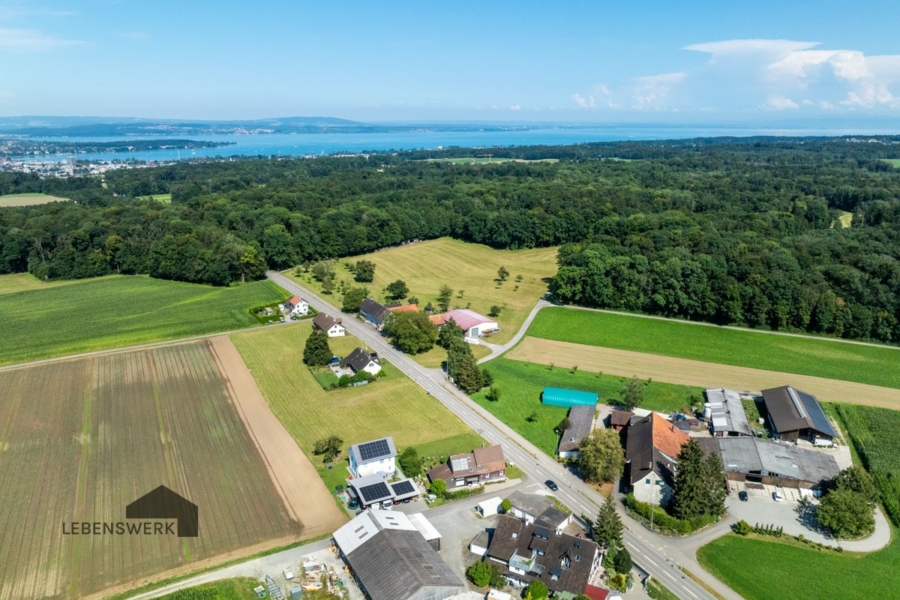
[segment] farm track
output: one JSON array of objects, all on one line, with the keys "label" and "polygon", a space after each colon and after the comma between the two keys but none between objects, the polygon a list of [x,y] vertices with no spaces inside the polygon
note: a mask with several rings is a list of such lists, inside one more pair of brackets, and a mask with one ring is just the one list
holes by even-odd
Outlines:
[{"label": "farm track", "polygon": [[331,494],[319,477],[315,468],[299,447],[290,434],[270,410],[252,375],[231,340],[226,336],[211,338],[207,343],[216,359],[221,374],[228,382],[231,394],[239,413],[265,461],[271,478],[294,519],[304,524],[304,537],[312,537],[333,531],[345,523],[348,519],[338,508]]},{"label": "farm track", "polygon": [[[167,577],[295,541],[301,529],[288,515],[231,397],[230,390],[204,341],[133,352],[118,352],[24,369],[0,371],[0,482],[0,600],[79,597],[134,585],[133,581]],[[124,521],[124,506],[163,483],[200,506],[200,537],[188,540],[169,536],[61,536],[63,521]]]},{"label": "farm track", "polygon": [[537,338],[526,336],[519,345],[504,356],[509,359],[547,365],[554,364],[564,368],[576,365],[583,370],[627,377],[635,376],[639,378],[689,386],[710,387],[728,387],[733,389],[754,391],[789,384],[815,395],[822,400],[900,409],[900,390],[845,381],[691,360]]}]

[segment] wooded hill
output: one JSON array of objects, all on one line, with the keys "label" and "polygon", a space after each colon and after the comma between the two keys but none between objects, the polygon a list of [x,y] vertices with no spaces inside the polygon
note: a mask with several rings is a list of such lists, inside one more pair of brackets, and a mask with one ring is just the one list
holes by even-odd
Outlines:
[{"label": "wooded hill", "polygon": [[[561,301],[713,321],[900,343],[900,171],[881,159],[900,157],[898,139],[883,136],[874,141],[839,138],[763,138],[611,143],[570,146],[373,154],[367,157],[300,159],[251,159],[118,171],[106,175],[107,188],[94,178],[44,179],[22,174],[0,174],[0,193],[40,192],[71,198],[77,202],[0,209],[0,272],[29,271],[42,278],[75,278],[122,272],[219,285],[260,277],[266,267],[283,268],[305,261],[360,254],[409,240],[446,236],[506,248],[563,245],[552,289]],[[516,159],[560,158],[560,162],[464,165],[419,159],[485,154]],[[143,198],[151,194],[172,194],[171,205]]]}]

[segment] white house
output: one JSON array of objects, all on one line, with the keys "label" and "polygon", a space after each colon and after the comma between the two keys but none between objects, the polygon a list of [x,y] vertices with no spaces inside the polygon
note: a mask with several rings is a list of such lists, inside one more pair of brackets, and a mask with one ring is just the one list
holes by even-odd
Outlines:
[{"label": "white house", "polygon": [[354,374],[363,371],[375,376],[382,370],[377,354],[368,352],[358,347],[356,349],[339,362],[342,368],[348,368],[352,370]]},{"label": "white house", "polygon": [[385,477],[393,476],[397,471],[395,460],[397,453],[392,437],[388,437],[353,445],[349,449],[350,470],[356,478],[378,475]]},{"label": "white house", "polygon": [[430,316],[429,320],[437,326],[442,327],[448,321],[452,320],[463,330],[466,341],[476,343],[479,338],[487,334],[500,331],[498,324],[494,319],[487,317],[468,309],[455,309],[446,313]]},{"label": "white house", "polygon": [[636,499],[642,502],[664,506],[670,501],[673,491],[673,479],[677,465],[677,459],[682,447],[690,439],[687,435],[657,413],[652,414],[631,424],[629,428],[626,449],[626,461],[629,467],[629,483]]},{"label": "white house", "polygon": [[285,308],[291,315],[298,316],[304,316],[308,314],[309,310],[309,303],[297,296],[293,296],[283,304]]},{"label": "white house", "polygon": [[315,329],[326,332],[329,337],[334,337],[345,336],[346,332],[345,328],[341,325],[341,319],[336,319],[324,313],[319,313],[313,320],[313,325]]}]

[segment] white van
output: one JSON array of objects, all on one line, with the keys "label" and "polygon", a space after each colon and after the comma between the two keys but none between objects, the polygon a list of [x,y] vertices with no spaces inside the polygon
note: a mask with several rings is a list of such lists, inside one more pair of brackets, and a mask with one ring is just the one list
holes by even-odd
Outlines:
[{"label": "white van", "polygon": [[386,500],[381,503],[381,505],[382,509],[387,510],[392,510],[394,504],[392,500]]}]

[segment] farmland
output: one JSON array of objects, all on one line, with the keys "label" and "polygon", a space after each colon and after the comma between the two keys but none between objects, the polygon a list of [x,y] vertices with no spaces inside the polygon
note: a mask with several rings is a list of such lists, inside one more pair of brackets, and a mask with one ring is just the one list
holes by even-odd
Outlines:
[{"label": "farmland", "polygon": [[529,329],[528,335],[540,338],[730,365],[850,381],[884,387],[900,388],[900,350],[889,347],[870,347],[833,341],[765,334],[761,332],[735,330],[680,322],[553,307],[541,310]]},{"label": "farmland", "polygon": [[24,193],[20,194],[10,194],[0,196],[0,208],[5,207],[15,207],[39,205],[54,202],[64,202],[69,201],[69,199],[38,193]]},{"label": "farmland", "polygon": [[[346,451],[349,445],[392,434],[399,451],[408,446],[428,445],[429,451],[454,452],[469,451],[483,441],[436,400],[428,395],[391,364],[383,365],[386,376],[369,385],[325,392],[301,361],[303,349],[312,325],[300,324],[294,326],[238,333],[230,336],[256,380],[271,409],[311,460],[330,489],[342,483],[348,474],[346,467]],[[315,441],[330,434],[338,434],[344,440],[343,451],[330,470],[312,451]],[[341,349],[343,353],[360,344],[348,335],[344,340],[332,344],[332,350]]]},{"label": "farmland", "polygon": [[745,538],[732,533],[698,549],[698,559],[706,569],[748,600],[821,600],[825,589],[830,596],[851,600],[885,599],[898,597],[896,574],[900,568],[900,543],[897,539],[898,531],[894,529],[894,542],[883,550],[867,555],[818,551],[789,539],[776,540],[752,536]]},{"label": "farmland", "polygon": [[900,439],[896,436],[900,430],[900,412],[870,407],[839,404],[836,410],[863,464],[872,475],[880,490],[885,511],[895,525],[900,525]]},{"label": "farmland", "polygon": [[[439,289],[446,284],[454,290],[450,307],[468,307],[486,316],[494,304],[503,308],[497,320],[502,331],[488,338],[491,343],[503,343],[510,340],[540,297],[548,291],[545,279],[556,274],[556,248],[548,248],[525,250],[495,250],[483,245],[466,243],[448,238],[442,238],[386,249],[365,255],[342,259],[336,269],[336,281],[345,280],[349,286],[366,286],[376,300],[384,301],[383,290],[388,283],[401,279],[408,285],[410,297],[418,297],[420,309],[430,302],[436,306]],[[345,266],[360,260],[369,260],[377,264],[373,283],[360,284],[353,281],[353,275]],[[308,273],[297,277],[292,270],[284,273],[302,285],[311,287],[321,294],[321,285]],[[497,272],[502,265],[509,271],[509,278],[501,285],[496,282]],[[340,305],[340,295],[336,293],[331,302]]]},{"label": "farmland", "polygon": [[788,383],[815,395],[821,400],[846,402],[900,409],[900,391],[893,388],[873,386],[859,383],[678,358],[537,338],[526,336],[517,346],[505,354],[506,358],[547,365],[554,361],[557,365],[577,365],[583,370],[627,377],[633,376],[681,385],[705,387],[727,387],[735,389],[759,391]]},{"label": "farmland", "polygon": [[253,589],[261,584],[258,580],[247,577],[242,577],[217,581],[181,590],[162,596],[160,600],[256,600],[257,597]]},{"label": "farmland", "polygon": [[886,163],[890,164],[896,168],[900,168],[900,159],[894,158],[890,159],[881,159]]},{"label": "farmland", "polygon": [[[622,377],[592,373],[580,370],[573,373],[570,365],[557,364],[551,371],[547,366],[502,358],[498,358],[484,365],[493,375],[495,383],[501,393],[500,400],[496,402],[486,399],[486,390],[472,395],[476,402],[549,455],[555,455],[558,437],[553,428],[567,415],[567,408],[546,406],[540,403],[540,395],[544,387],[551,386],[568,388],[599,393],[599,402],[617,401],[622,384]],[[654,382],[645,387],[645,400],[641,407],[666,412],[678,410],[690,403],[689,398],[693,395],[700,397],[702,389]],[[538,413],[533,423],[526,419],[533,412]]]},{"label": "farmland", "polygon": [[[0,424],[0,446],[5,450],[0,455],[0,521],[6,525],[0,531],[0,597],[13,598],[81,596],[173,569],[188,568],[225,553],[252,546],[283,544],[302,531],[301,524],[291,520],[242,421],[205,341],[141,351],[112,354],[0,372]],[[105,522],[124,521],[124,506],[162,484],[185,496],[200,507],[199,538],[160,536],[61,535],[61,524],[68,521]]]},{"label": "farmland", "polygon": [[5,294],[0,305],[0,319],[3,323],[4,336],[0,336],[0,364],[137,344],[246,327],[256,324],[258,320],[247,312],[249,307],[282,300],[288,294],[267,280],[231,288],[217,288],[201,285],[161,280],[140,276],[125,276],[90,280],[63,286]]},{"label": "farmland", "polygon": [[454,164],[466,164],[470,165],[479,164],[498,164],[511,162],[524,163],[557,163],[560,159],[553,158],[528,160],[524,159],[504,158],[499,158],[484,156],[476,156],[473,157],[437,158],[427,159],[423,159],[427,162],[438,162]]},{"label": "farmland", "polygon": [[[11,274],[0,275],[0,295],[9,294],[24,291],[48,289],[55,287],[85,283],[85,280],[58,280],[42,281],[30,273],[15,273]],[[121,276],[114,275],[93,279],[90,281],[98,281],[102,279],[113,279]]]}]

